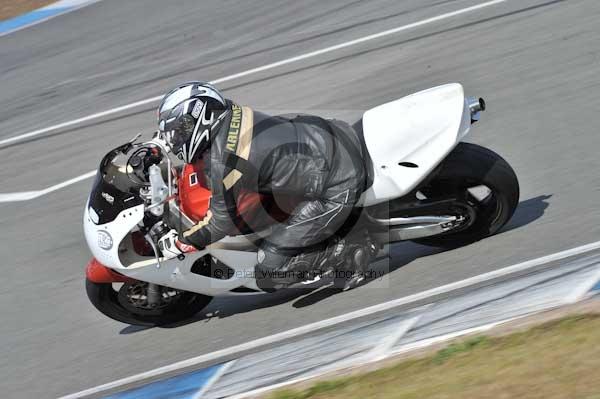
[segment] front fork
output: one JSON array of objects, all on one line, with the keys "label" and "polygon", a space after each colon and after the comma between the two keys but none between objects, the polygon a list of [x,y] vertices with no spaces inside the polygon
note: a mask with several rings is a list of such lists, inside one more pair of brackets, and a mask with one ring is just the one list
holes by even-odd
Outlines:
[{"label": "front fork", "polygon": [[162,289],[160,285],[149,283],[147,289],[147,301],[150,306],[154,307],[158,306],[161,302],[162,298]]},{"label": "front fork", "polygon": [[[86,277],[89,281],[100,284],[119,283],[135,283],[137,280],[131,278],[123,275],[103,265],[94,258],[92,258],[88,263],[86,267]],[[155,307],[161,303],[162,299],[162,286],[148,282],[147,293],[147,300],[149,305]]]}]

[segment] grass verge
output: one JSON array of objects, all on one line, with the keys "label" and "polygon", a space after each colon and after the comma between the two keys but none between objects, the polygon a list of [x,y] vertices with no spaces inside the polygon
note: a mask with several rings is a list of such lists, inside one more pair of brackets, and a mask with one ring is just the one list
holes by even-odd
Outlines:
[{"label": "grass verge", "polygon": [[588,314],[567,317],[539,325],[528,330],[500,337],[479,336],[454,343],[432,355],[423,358],[403,361],[393,366],[367,373],[318,383],[305,390],[282,390],[269,395],[269,399],[352,399],[377,398],[385,399],[400,398],[405,399],[438,398],[503,398],[542,399],[575,398],[600,399],[600,315]]},{"label": "grass verge", "polygon": [[58,0],[0,0],[0,21],[6,20],[14,17],[45,6],[52,3],[56,2]]}]

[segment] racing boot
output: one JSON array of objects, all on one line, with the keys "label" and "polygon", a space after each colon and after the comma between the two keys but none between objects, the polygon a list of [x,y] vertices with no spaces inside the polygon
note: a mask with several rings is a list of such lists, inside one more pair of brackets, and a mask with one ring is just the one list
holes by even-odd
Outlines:
[{"label": "racing boot", "polygon": [[367,248],[360,246],[354,246],[353,250],[348,258],[348,261],[351,266],[353,271],[350,277],[344,279],[344,283],[341,291],[347,291],[357,287],[365,280],[367,268],[370,262],[370,256]]},{"label": "racing boot", "polygon": [[377,252],[375,245],[366,237],[364,244],[354,243],[347,246],[344,256],[345,264],[345,268],[337,271],[335,285],[345,291],[355,288],[365,281],[367,274],[367,269],[369,265],[374,258]]},{"label": "racing boot", "polygon": [[342,239],[335,239],[323,249],[304,252],[294,255],[287,255],[267,247],[259,250],[258,255],[258,263],[255,268],[255,276],[258,287],[263,291],[271,293],[298,283],[305,285],[312,284],[324,278],[330,278],[334,276],[342,265],[346,264],[345,255],[346,241]]}]

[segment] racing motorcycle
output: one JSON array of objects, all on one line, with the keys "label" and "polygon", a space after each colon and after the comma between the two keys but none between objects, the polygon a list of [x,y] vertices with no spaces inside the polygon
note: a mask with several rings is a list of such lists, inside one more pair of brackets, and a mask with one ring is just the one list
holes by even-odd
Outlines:
[{"label": "racing motorcycle", "polygon": [[[192,223],[202,219],[208,209],[211,192],[200,181],[190,165],[176,166],[163,142],[156,136],[145,142],[135,139],[112,150],[102,159],[83,217],[85,237],[93,256],[86,269],[86,287],[88,296],[93,305],[106,316],[128,324],[152,326],[182,321],[191,317],[207,306],[213,297],[262,294],[253,277],[259,241],[270,234],[268,225],[263,231],[247,231],[240,235],[225,238],[204,249],[170,259],[164,258],[156,242],[165,228],[165,218],[180,218]],[[511,218],[519,202],[519,185],[515,172],[505,160],[491,150],[463,141],[486,108],[485,100],[465,96],[463,87],[456,83],[429,89],[367,110],[357,126],[369,155],[368,186],[355,206],[361,215],[354,229],[360,229],[378,249],[398,241],[411,241],[430,246],[453,248],[469,244],[497,233]]]}]

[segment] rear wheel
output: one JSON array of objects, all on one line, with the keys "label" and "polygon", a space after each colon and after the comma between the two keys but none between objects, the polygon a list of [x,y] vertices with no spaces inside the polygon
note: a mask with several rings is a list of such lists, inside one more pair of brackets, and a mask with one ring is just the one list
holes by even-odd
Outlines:
[{"label": "rear wheel", "polygon": [[493,151],[477,145],[468,143],[461,143],[448,156],[442,163],[436,176],[420,189],[421,193],[430,199],[454,193],[466,199],[471,209],[469,213],[458,214],[466,219],[464,223],[456,229],[440,235],[414,240],[418,243],[430,246],[443,247],[456,247],[466,245],[497,233],[511,218],[519,202],[519,184],[516,174],[507,162]]},{"label": "rear wheel", "polygon": [[139,281],[124,283],[119,287],[110,283],[95,283],[86,278],[86,289],[88,297],[94,306],[103,314],[115,320],[128,324],[146,326],[155,326],[179,322],[190,318],[208,305],[212,298],[204,295],[159,286],[155,301],[149,301],[148,294],[149,283]]}]

